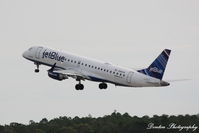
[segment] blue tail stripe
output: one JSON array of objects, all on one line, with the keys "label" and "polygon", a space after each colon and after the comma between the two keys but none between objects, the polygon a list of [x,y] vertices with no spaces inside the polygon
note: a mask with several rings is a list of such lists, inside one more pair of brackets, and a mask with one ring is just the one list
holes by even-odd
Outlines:
[{"label": "blue tail stripe", "polygon": [[166,65],[166,61],[164,57],[163,56],[162,54],[161,57],[159,60],[163,67],[164,66]]},{"label": "blue tail stripe", "polygon": [[161,59],[160,57],[158,61],[157,59],[157,63],[159,63],[162,67],[163,68],[166,66],[166,62],[161,62],[162,57]]},{"label": "blue tail stripe", "polygon": [[152,77],[162,80],[162,78],[164,74],[165,69],[169,58],[169,56],[171,52],[171,50],[167,49],[165,49],[155,60],[149,67],[145,69],[139,70],[137,71],[139,72]]}]

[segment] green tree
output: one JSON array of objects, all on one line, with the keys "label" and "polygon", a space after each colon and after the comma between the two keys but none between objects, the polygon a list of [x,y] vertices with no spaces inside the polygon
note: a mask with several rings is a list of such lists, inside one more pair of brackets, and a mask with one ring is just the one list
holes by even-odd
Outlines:
[{"label": "green tree", "polygon": [[78,133],[74,128],[70,127],[63,127],[59,129],[57,133]]},{"label": "green tree", "polygon": [[45,118],[44,118],[38,123],[43,124],[47,124],[48,122],[49,121]]},{"label": "green tree", "polygon": [[94,132],[91,127],[87,124],[82,124],[84,123],[80,124],[76,126],[76,131],[77,129],[78,133],[93,133]]}]

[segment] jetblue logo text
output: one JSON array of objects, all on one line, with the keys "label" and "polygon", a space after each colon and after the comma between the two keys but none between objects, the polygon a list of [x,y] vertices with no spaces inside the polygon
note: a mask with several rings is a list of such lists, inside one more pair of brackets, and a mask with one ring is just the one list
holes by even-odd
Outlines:
[{"label": "jetblue logo text", "polygon": [[156,68],[158,67],[153,67],[152,69],[151,67],[149,71],[152,72],[161,74],[163,71],[163,70]]},{"label": "jetblue logo text", "polygon": [[64,62],[65,58],[64,56],[60,56],[57,52],[46,52],[46,49],[43,53],[43,54],[42,58],[46,58],[53,59],[59,61]]}]

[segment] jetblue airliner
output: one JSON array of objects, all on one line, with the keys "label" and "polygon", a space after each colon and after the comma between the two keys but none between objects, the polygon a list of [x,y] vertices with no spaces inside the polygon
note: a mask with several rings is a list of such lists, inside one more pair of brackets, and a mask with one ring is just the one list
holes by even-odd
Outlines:
[{"label": "jetblue airliner", "polygon": [[171,50],[165,49],[155,60],[148,68],[139,70],[135,70],[118,66],[105,62],[99,61],[76,55],[62,52],[48,48],[40,46],[33,46],[23,53],[23,57],[33,62],[36,66],[35,72],[38,73],[39,71],[39,65],[46,65],[52,67],[47,71],[49,77],[56,80],[61,81],[70,77],[74,78],[78,83],[75,87],[76,90],[83,90],[84,86],[80,81],[88,80],[92,81],[99,82],[99,89],[107,89],[107,83],[113,84],[117,86],[134,87],[154,87],[167,86],[171,85],[167,82],[162,80]]}]

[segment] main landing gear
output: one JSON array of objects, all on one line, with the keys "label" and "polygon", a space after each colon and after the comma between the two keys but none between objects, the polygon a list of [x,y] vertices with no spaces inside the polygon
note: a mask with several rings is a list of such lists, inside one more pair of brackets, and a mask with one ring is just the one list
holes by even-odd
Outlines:
[{"label": "main landing gear", "polygon": [[76,84],[75,87],[76,90],[83,90],[84,89],[84,85],[82,83],[81,85],[81,80],[77,80],[79,81],[79,84]]},{"label": "main landing gear", "polygon": [[[76,84],[75,87],[76,90],[83,90],[84,89],[84,85],[82,83],[81,85],[81,80],[76,80],[79,81],[79,84]],[[100,89],[107,89],[107,87],[108,87],[106,83],[100,83],[99,86]]]},{"label": "main landing gear", "polygon": [[99,86],[100,89],[107,89],[107,87],[108,87],[106,83],[100,83]]},{"label": "main landing gear", "polygon": [[39,65],[41,64],[37,63],[33,63],[35,64],[37,68],[35,69],[35,73],[38,73],[39,71]]}]

